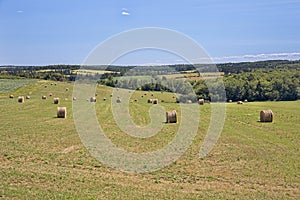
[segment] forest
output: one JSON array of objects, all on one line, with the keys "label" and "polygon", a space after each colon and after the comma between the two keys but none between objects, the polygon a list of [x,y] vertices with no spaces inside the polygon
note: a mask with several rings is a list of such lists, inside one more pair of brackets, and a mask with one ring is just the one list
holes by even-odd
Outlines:
[{"label": "forest", "polygon": [[[199,64],[195,65],[185,64],[154,66],[91,66],[69,65],[28,66],[0,66],[0,78],[4,79],[11,78],[20,78],[41,79],[59,81],[74,81],[81,76],[97,80],[99,84],[115,87],[143,90],[144,91],[164,91],[175,92],[181,95],[179,101],[191,100],[195,101],[199,98],[219,100],[225,100],[223,96],[218,96],[218,91],[225,86],[226,96],[226,100],[238,101],[238,100],[259,101],[279,101],[296,100],[300,99],[300,61],[276,60],[265,61],[234,63],[215,64],[218,70],[223,73],[222,78],[224,86],[218,81],[211,79],[204,79],[186,81],[181,78],[176,78],[176,74],[213,72],[211,64]],[[78,76],[77,71],[82,68],[92,70],[105,70],[105,73],[82,74]],[[175,75],[173,79],[168,78],[169,75]],[[210,86],[210,91],[208,88],[208,83]]]}]

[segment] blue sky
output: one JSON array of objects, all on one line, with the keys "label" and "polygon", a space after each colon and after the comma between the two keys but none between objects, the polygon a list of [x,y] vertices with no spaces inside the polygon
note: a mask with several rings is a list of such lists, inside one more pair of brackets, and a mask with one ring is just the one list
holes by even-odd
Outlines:
[{"label": "blue sky", "polygon": [[[250,1],[232,0],[223,1],[219,0],[187,0],[183,1],[169,0],[88,0],[84,1],[80,0],[0,0],[0,65],[9,64],[23,65],[70,64],[80,64],[99,43],[111,36],[130,29],[146,27],[158,27],[172,29],[187,35],[197,41],[216,62],[243,61],[273,59],[300,59],[300,0],[254,0]],[[151,54],[151,51],[145,51],[143,56],[139,53],[119,60],[120,64],[132,64],[155,63],[156,57],[163,56],[158,53]],[[162,63],[174,63],[174,56],[164,56]]]}]

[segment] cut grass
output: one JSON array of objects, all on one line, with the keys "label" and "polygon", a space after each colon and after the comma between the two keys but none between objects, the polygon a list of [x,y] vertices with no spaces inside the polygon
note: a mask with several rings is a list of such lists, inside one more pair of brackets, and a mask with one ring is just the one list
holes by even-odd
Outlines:
[{"label": "cut grass", "polygon": [[24,79],[0,79],[0,94],[6,94],[10,92],[12,92],[22,87],[23,86],[28,84],[34,82],[34,80]]},{"label": "cut grass", "polygon": [[[169,166],[156,172],[141,174],[125,173],[110,169],[93,158],[85,148],[81,142],[74,125],[72,113],[72,83],[59,83],[55,86],[46,81],[40,81],[31,83],[17,90],[13,94],[26,94],[31,91],[31,99],[22,104],[18,104],[16,99],[9,99],[7,95],[0,97],[0,183],[0,197],[6,199],[133,199],[297,199],[300,194],[299,168],[300,164],[299,136],[300,124],[299,110],[300,102],[261,102],[247,103],[243,105],[227,104],[227,117],[221,137],[211,153],[204,159],[199,159],[198,154],[207,130],[210,120],[210,105],[199,106],[201,120],[199,124],[198,132],[193,143],[180,159]],[[165,123],[161,132],[150,138],[145,139],[133,138],[122,132],[116,124],[112,115],[110,98],[111,88],[100,86],[97,89],[98,96],[95,104],[98,120],[108,137],[119,147],[135,152],[148,152],[161,148],[173,139],[179,124],[170,125]],[[153,98],[147,94],[145,98],[140,98],[145,92],[136,91],[131,98],[139,100],[130,104],[130,114],[134,122],[142,126],[150,124],[149,110],[152,105],[147,103],[147,98]],[[50,97],[46,100],[41,100],[41,96],[51,93],[61,99],[60,106],[66,106],[68,110],[68,119],[56,119],[56,106]],[[158,103],[167,110],[176,109],[180,111],[171,94],[167,93],[153,92],[155,98],[164,99],[164,103]],[[259,123],[259,111],[263,109],[272,109],[275,114],[274,123]],[[103,97],[107,97],[107,101],[102,101]],[[64,91],[67,86],[70,90]]]}]

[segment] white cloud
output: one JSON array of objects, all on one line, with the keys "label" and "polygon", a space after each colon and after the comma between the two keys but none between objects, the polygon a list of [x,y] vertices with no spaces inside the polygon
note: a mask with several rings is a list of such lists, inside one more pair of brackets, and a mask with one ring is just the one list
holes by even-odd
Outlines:
[{"label": "white cloud", "polygon": [[128,16],[130,15],[130,13],[126,11],[122,11],[121,14],[121,15]]},{"label": "white cloud", "polygon": [[127,8],[122,8],[122,10],[121,15],[125,16],[129,16],[131,14],[129,13]]},{"label": "white cloud", "polygon": [[236,56],[232,56],[216,57],[211,58],[216,62],[243,62],[252,61],[271,60],[300,60],[300,52],[294,52],[292,53],[282,53],[264,54],[253,54]]},{"label": "white cloud", "polygon": [[[218,63],[237,62],[252,62],[256,61],[273,60],[300,60],[300,52],[294,52],[292,53],[281,53],[261,54],[252,54],[242,55],[230,56],[214,57],[208,58],[210,57],[200,57],[193,59],[189,60],[194,64],[199,63]],[[187,63],[187,62],[183,60],[178,59],[176,60],[170,61],[170,63]]]},{"label": "white cloud", "polygon": [[19,13],[23,13],[25,11],[21,10],[19,10],[15,12]]},{"label": "white cloud", "polygon": [[[214,57],[208,58],[210,57],[199,57],[194,59],[188,60],[193,64],[197,64],[222,63],[226,63],[230,62],[234,63],[239,62],[252,62],[256,61],[273,60],[300,60],[300,52],[295,52],[291,53],[284,53],[262,54],[254,54],[242,55],[232,56]],[[116,64],[123,65],[132,65],[153,66],[158,65],[179,64],[189,64],[189,62],[183,59],[175,59],[172,57],[168,57],[170,58],[161,58],[157,59],[152,62],[150,61],[152,60],[140,60],[134,63],[133,64],[130,60],[123,63],[118,63]]]}]

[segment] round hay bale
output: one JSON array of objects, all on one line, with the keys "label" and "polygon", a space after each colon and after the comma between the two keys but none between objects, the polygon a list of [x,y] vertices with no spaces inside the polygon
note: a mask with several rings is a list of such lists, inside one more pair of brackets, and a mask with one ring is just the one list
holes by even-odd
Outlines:
[{"label": "round hay bale", "polygon": [[119,98],[117,98],[116,103],[121,103],[121,99]]},{"label": "round hay bale", "polygon": [[25,99],[24,100],[24,96],[19,96],[18,99],[19,104],[20,103],[24,103]]},{"label": "round hay bale", "polygon": [[26,98],[26,99],[30,99],[31,97],[27,95]]},{"label": "round hay bale", "polygon": [[153,99],[148,99],[148,101],[147,102],[152,104],[153,103]]},{"label": "round hay bale", "polygon": [[192,104],[192,101],[191,100],[187,100],[186,103],[188,104]]},{"label": "round hay bale", "polygon": [[96,97],[91,97],[90,100],[90,102],[96,102]]},{"label": "round hay bale", "polygon": [[46,88],[47,88],[47,85],[43,86]]},{"label": "round hay bale", "polygon": [[59,98],[54,98],[53,102],[54,100],[54,104],[58,104],[59,102]]},{"label": "round hay bale", "polygon": [[153,104],[158,104],[158,99],[153,99]]},{"label": "round hay bale", "polygon": [[232,103],[232,100],[227,101],[230,103]]},{"label": "round hay bale", "polygon": [[247,98],[246,100],[245,98],[244,102],[248,102]]},{"label": "round hay bale", "polygon": [[98,96],[97,92],[96,94],[95,92],[95,97]]},{"label": "round hay bale", "polygon": [[75,101],[78,99],[75,97],[72,98],[74,102]]},{"label": "round hay bale", "polygon": [[48,98],[46,96],[42,96],[42,99],[45,100]]},{"label": "round hay bale", "polygon": [[145,96],[142,95],[141,97],[143,98]]},{"label": "round hay bale", "polygon": [[10,95],[9,98],[14,98],[14,95]]},{"label": "round hay bale", "polygon": [[243,104],[243,102],[242,101],[238,101],[237,104]]},{"label": "round hay bale", "polygon": [[58,84],[55,83],[54,85],[56,86]]},{"label": "round hay bale", "polygon": [[136,99],[134,99],[134,102],[138,102],[138,100]]},{"label": "round hay bale", "polygon": [[52,97],[54,95],[51,93],[49,93],[49,96]]},{"label": "round hay bale", "polygon": [[203,99],[199,99],[198,102],[199,105],[204,105],[205,100]]},{"label": "round hay bale", "polygon": [[151,96],[154,96],[154,94],[151,94]]},{"label": "round hay bale", "polygon": [[104,101],[108,100],[104,97],[103,100]]},{"label": "round hay bale", "polygon": [[53,84],[54,83],[51,83],[51,87]]},{"label": "round hay bale", "polygon": [[161,100],[162,104],[164,101],[165,100]]},{"label": "round hay bale", "polygon": [[272,110],[264,110],[260,111],[260,122],[273,122],[273,118],[274,114],[273,114]]},{"label": "round hay bale", "polygon": [[177,115],[176,110],[171,111],[167,112],[166,113],[166,123],[177,123]]},{"label": "round hay bale", "polygon": [[67,116],[67,112],[66,107],[57,107],[57,118],[66,118]]},{"label": "round hay bale", "polygon": [[111,97],[114,95],[110,94],[110,98]]},{"label": "round hay bale", "polygon": [[69,88],[66,88],[66,91],[69,91]]}]

